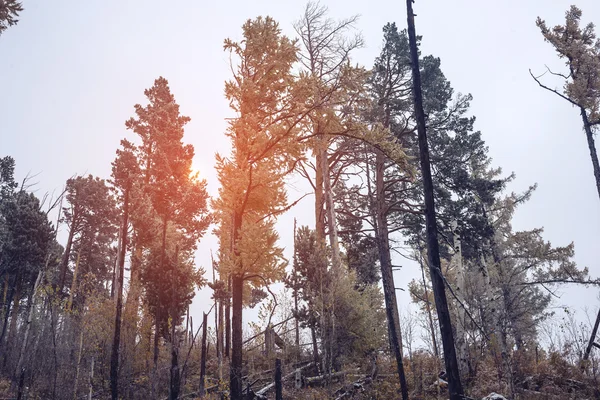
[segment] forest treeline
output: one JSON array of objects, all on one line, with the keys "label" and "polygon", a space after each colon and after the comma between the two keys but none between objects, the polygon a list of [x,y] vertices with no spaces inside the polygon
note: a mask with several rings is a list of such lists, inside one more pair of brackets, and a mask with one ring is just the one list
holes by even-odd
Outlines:
[{"label": "forest treeline", "polygon": [[[263,398],[465,399],[565,399],[600,398],[600,359],[594,350],[597,327],[580,324],[571,313],[561,326],[549,326],[552,299],[561,284],[598,285],[600,281],[574,262],[574,243],[550,244],[540,228],[517,232],[511,224],[515,211],[535,194],[535,183],[519,194],[507,190],[515,176],[494,165],[469,109],[472,95],[457,93],[443,73],[439,57],[419,53],[411,0],[407,0],[408,30],[391,23],[384,25],[381,52],[369,67],[355,64],[351,57],[363,44],[357,17],[335,20],[321,4],[309,3],[294,26],[295,38],[286,36],[272,17],[251,18],[242,27],[241,40],[224,40],[232,75],[225,85],[225,98],[233,113],[225,133],[232,147],[228,154],[216,154],[215,170],[220,185],[217,197],[209,198],[206,182],[191,168],[195,149],[184,141],[187,122],[165,77],[158,77],[125,123],[128,132],[116,152],[110,176],[72,175],[58,196],[36,196],[31,177],[15,180],[16,161],[9,154],[0,159],[0,392],[17,399],[103,399]],[[565,62],[565,71],[546,71],[565,82],[556,90],[532,72],[532,82],[568,102],[580,113],[600,196],[600,170],[593,136],[600,125],[600,43],[591,24],[581,25],[582,11],[572,5],[563,24],[551,28],[540,18],[536,21],[542,36]],[[314,225],[294,227],[293,258],[286,260],[275,225],[279,216],[292,211],[298,201],[287,197],[288,177],[304,178],[314,193]],[[219,242],[208,271],[195,264],[196,245],[211,228]],[[211,290],[212,306],[201,322],[189,317],[189,307],[197,290]],[[0,32],[17,23],[22,7],[18,0],[0,1]],[[399,314],[396,290],[406,284],[417,312]],[[421,278],[406,282],[397,253],[411,260]],[[259,307],[258,318],[245,329],[241,311],[246,307]],[[63,243],[56,238],[59,229],[67,234]],[[283,282],[280,293],[272,286]]]}]

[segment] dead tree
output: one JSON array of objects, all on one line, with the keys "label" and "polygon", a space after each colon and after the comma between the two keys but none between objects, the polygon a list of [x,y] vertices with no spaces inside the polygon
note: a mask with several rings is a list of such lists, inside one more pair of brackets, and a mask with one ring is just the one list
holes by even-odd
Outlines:
[{"label": "dead tree", "polygon": [[407,0],[407,17],[413,84],[413,93],[415,113],[417,125],[421,171],[424,188],[427,245],[429,266],[433,290],[440,327],[446,370],[448,377],[450,400],[461,400],[463,396],[463,389],[460,379],[450,315],[446,296],[444,279],[442,275],[437,234],[437,227],[431,170],[421,87],[421,79],[419,67],[419,57],[412,4],[414,0]]}]

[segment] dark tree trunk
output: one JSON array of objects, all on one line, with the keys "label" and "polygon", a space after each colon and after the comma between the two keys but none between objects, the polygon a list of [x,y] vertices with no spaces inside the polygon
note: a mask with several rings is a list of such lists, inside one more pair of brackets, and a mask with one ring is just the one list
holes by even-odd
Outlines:
[{"label": "dark tree trunk", "polygon": [[159,320],[160,316],[158,315],[157,314],[155,321],[154,343],[153,344],[153,357],[154,369],[156,372],[158,364],[159,348]]},{"label": "dark tree trunk", "polygon": [[121,327],[122,301],[123,287],[124,269],[125,257],[127,245],[128,216],[129,206],[129,187],[124,190],[124,200],[123,217],[121,229],[121,242],[119,258],[118,279],[116,294],[117,298],[116,303],[115,328],[114,333],[111,360],[110,378],[111,384],[111,396],[112,400],[118,400],[118,380],[119,358],[120,335]]},{"label": "dark tree trunk", "polygon": [[242,318],[243,281],[242,277],[234,274],[232,277],[232,345],[230,375],[230,384],[231,400],[242,400]]},{"label": "dark tree trunk", "polygon": [[376,159],[376,238],[378,248],[384,293],[385,304],[390,342],[396,361],[398,374],[401,390],[403,400],[407,400],[409,398],[407,385],[403,362],[402,342],[395,288],[390,252],[384,192],[384,156],[377,150]]},{"label": "dark tree trunk", "polygon": [[[600,322],[600,310],[599,312],[594,325],[591,336],[585,351],[583,358],[584,361],[588,360],[591,350],[594,345],[595,340]],[[585,367],[585,363],[583,363],[582,366]]]},{"label": "dark tree trunk", "polygon": [[[228,360],[230,356],[231,342],[231,300],[228,296],[225,303],[225,356]],[[232,291],[231,282],[231,277],[229,274],[228,279],[228,292],[230,296]]]},{"label": "dark tree trunk", "polygon": [[275,395],[276,400],[283,400],[282,389],[282,374],[281,359],[278,358],[274,361],[276,361],[275,370],[275,381],[276,397]]},{"label": "dark tree trunk", "polygon": [[6,305],[5,313],[4,315],[3,322],[2,331],[0,335],[0,348],[3,347],[4,341],[4,337],[5,337],[8,325],[8,321],[11,310],[11,306],[14,295],[14,287],[11,287]]},{"label": "dark tree trunk", "polygon": [[580,110],[586,136],[590,153],[591,160],[592,160],[594,176],[596,181],[597,190],[600,197],[600,166],[594,140],[593,134],[592,127],[590,123],[585,109],[581,108]]},{"label": "dark tree trunk", "polygon": [[222,298],[218,303],[218,314],[215,309],[215,315],[218,319],[218,323],[216,331],[215,331],[217,339],[216,342],[216,349],[218,364],[218,376],[221,380],[223,371],[222,369],[223,365],[224,341],[224,320],[223,322],[224,314],[224,301]]},{"label": "dark tree trunk", "polygon": [[[179,342],[176,330],[180,316],[177,314],[175,302],[175,281],[174,283],[175,270],[171,270],[171,328],[171,358],[170,381],[170,385],[169,394],[170,400],[178,400],[180,389],[180,374],[178,360],[178,354]],[[178,268],[178,258],[179,248],[176,246],[175,254],[174,269]],[[166,218],[165,223],[163,245],[166,243]],[[167,249],[163,248],[163,253],[164,255]],[[163,263],[163,268],[165,267]]]},{"label": "dark tree trunk", "polygon": [[414,104],[418,135],[421,170],[424,188],[427,245],[430,273],[442,339],[450,400],[459,400],[463,398],[463,389],[460,379],[450,315],[446,297],[444,280],[441,269],[440,260],[432,179],[427,138],[422,96],[417,43],[412,5],[413,0],[407,0],[407,12],[408,30],[411,58]]},{"label": "dark tree trunk", "polygon": [[176,400],[179,398],[180,386],[180,374],[178,360],[178,350],[175,338],[172,338],[171,358],[170,381],[170,385],[169,396],[170,400]]},{"label": "dark tree trunk", "polygon": [[40,269],[36,278],[35,283],[30,292],[28,298],[26,313],[25,318],[25,324],[23,338],[20,349],[17,364],[15,371],[15,380],[20,373],[24,373],[23,371],[25,355],[27,349],[29,336],[31,328],[35,298],[35,295],[40,284],[42,279],[43,274],[43,270]]},{"label": "dark tree trunk", "polygon": [[202,398],[205,394],[205,383],[206,369],[207,347],[207,319],[208,315],[205,313],[203,313],[202,331],[201,350],[200,380],[199,389],[199,394]]},{"label": "dark tree trunk", "polygon": [[[599,196],[600,196],[600,166],[594,140],[593,133],[587,114],[584,108],[580,108],[581,114],[583,122],[591,158],[593,166],[594,175]],[[599,310],[590,339],[586,348],[583,358],[584,361],[588,360],[592,348],[595,341],[600,321],[600,310]]]}]

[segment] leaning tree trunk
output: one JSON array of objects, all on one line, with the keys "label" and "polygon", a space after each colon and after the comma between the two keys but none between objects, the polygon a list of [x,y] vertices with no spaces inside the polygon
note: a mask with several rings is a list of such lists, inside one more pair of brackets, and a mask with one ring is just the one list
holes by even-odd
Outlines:
[{"label": "leaning tree trunk", "polygon": [[431,170],[422,95],[416,34],[412,4],[413,0],[407,0],[407,17],[413,84],[413,92],[415,113],[417,125],[421,171],[424,189],[427,245],[431,279],[442,339],[450,399],[459,400],[463,398],[463,390],[459,374],[459,369],[454,344],[454,340],[449,309],[445,291],[445,285],[440,263],[439,246],[437,235],[437,227]]},{"label": "leaning tree trunk", "polygon": [[124,190],[124,200],[123,217],[121,229],[121,242],[119,250],[119,261],[116,297],[116,305],[115,326],[111,358],[110,380],[111,382],[111,396],[112,400],[118,400],[118,378],[119,356],[120,337],[121,325],[122,301],[123,287],[124,269],[125,257],[127,245],[127,239],[129,204],[129,187]]},{"label": "leaning tree trunk", "polygon": [[[593,133],[587,114],[584,108],[580,108],[581,114],[583,122],[591,158],[593,166],[594,175],[599,196],[600,196],[600,166],[594,140]],[[599,310],[593,329],[592,333],[582,360],[587,361],[590,353],[595,341],[598,330],[598,327],[600,323],[600,310]],[[584,367],[585,363],[583,363]]]},{"label": "leaning tree trunk", "polygon": [[397,369],[403,400],[407,400],[409,398],[407,385],[403,362],[402,340],[396,296],[389,244],[389,235],[387,223],[386,209],[384,193],[384,156],[377,150],[376,159],[376,239],[378,248],[381,270],[384,293],[385,305],[388,324],[388,328],[392,350],[396,359]]}]

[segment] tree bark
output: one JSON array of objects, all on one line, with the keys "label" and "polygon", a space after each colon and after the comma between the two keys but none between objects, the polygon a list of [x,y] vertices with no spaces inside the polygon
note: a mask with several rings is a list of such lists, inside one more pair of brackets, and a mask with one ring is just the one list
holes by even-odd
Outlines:
[{"label": "tree bark", "polygon": [[276,361],[275,372],[275,376],[276,400],[283,400],[282,389],[282,372],[281,359],[278,358],[274,361]]},{"label": "tree bark", "polygon": [[232,275],[232,345],[230,375],[230,382],[231,400],[242,400],[242,327],[242,322],[243,278],[238,275]]},{"label": "tree bark", "polygon": [[413,0],[407,0],[407,14],[408,30],[411,59],[414,105],[417,125],[421,171],[424,189],[427,245],[430,271],[432,285],[440,327],[449,390],[450,400],[459,400],[463,398],[463,390],[459,375],[459,371],[454,344],[454,338],[445,290],[445,286],[440,264],[439,247],[437,236],[437,227],[434,200],[433,187],[426,131],[425,117],[423,107],[417,43],[412,5]]},{"label": "tree bark", "polygon": [[[175,300],[175,285],[174,281],[175,271],[171,271],[171,338],[171,357],[170,380],[170,385],[169,392],[170,400],[177,400],[179,396],[181,379],[178,361],[178,357],[179,341],[177,335],[176,327],[180,318],[176,311]],[[175,255],[175,260],[172,264],[175,270],[178,266],[179,246],[176,246]],[[164,243],[166,240],[166,218],[165,221],[165,234]],[[165,248],[162,252],[166,252]],[[163,263],[163,268],[165,267]]]},{"label": "tree bark", "polygon": [[15,372],[15,378],[20,374],[23,367],[24,359],[28,343],[28,340],[30,332],[33,314],[35,299],[35,297],[43,275],[43,270],[39,270],[37,278],[30,294],[27,308],[26,317],[26,323],[25,330],[17,364]]},{"label": "tree bark", "polygon": [[389,235],[387,221],[384,191],[384,157],[379,150],[376,155],[376,239],[378,248],[381,270],[384,293],[385,305],[388,324],[388,329],[390,336],[390,342],[396,361],[398,376],[403,400],[407,400],[409,397],[403,362],[402,340],[394,281],[389,244]]},{"label": "tree bark", "polygon": [[81,327],[80,338],[79,348],[78,355],[78,359],[76,369],[76,373],[74,385],[73,400],[76,400],[77,398],[78,385],[80,373],[81,362],[83,350],[83,327]]},{"label": "tree bark", "polygon": [[67,310],[70,311],[72,310],[72,306],[73,300],[77,285],[77,279],[81,253],[81,246],[78,252],[75,266],[71,288],[67,305]]},{"label": "tree bark", "polygon": [[200,377],[199,392],[200,397],[202,397],[206,394],[205,387],[206,366],[207,350],[207,319],[208,315],[205,313],[203,313],[201,351]]},{"label": "tree bark", "polygon": [[[591,159],[593,166],[594,175],[599,196],[600,196],[600,165],[598,159],[593,132],[586,112],[584,108],[580,108],[581,115],[588,144]],[[600,310],[599,310],[590,339],[586,348],[583,358],[584,361],[588,360],[592,348],[595,341],[600,321]]]},{"label": "tree bark", "polygon": [[0,335],[0,347],[1,349],[4,345],[4,339],[9,324],[8,323],[12,307],[10,306],[12,305],[15,291],[14,287],[11,287],[9,294],[7,303],[5,313],[3,317],[3,324],[2,331]]},{"label": "tree bark", "polygon": [[[315,148],[315,166],[316,170],[315,175],[315,231],[318,243],[323,245],[325,238],[325,231],[324,218],[325,212],[324,208],[323,183],[323,166],[320,147]],[[317,138],[319,144],[321,139]]]},{"label": "tree bark", "polygon": [[225,301],[225,325],[224,323],[225,331],[225,350],[224,354],[225,358],[230,359],[231,343],[231,299],[229,296],[231,296],[231,292],[232,288],[231,283],[231,277],[229,273],[227,278],[228,284],[228,295]]},{"label": "tree bark", "polygon": [[93,356],[92,355],[91,362],[91,366],[90,370],[89,383],[88,400],[92,400],[93,390],[93,382],[94,372],[95,360]]},{"label": "tree bark", "polygon": [[13,355],[13,349],[15,345],[15,340],[17,333],[17,327],[18,317],[20,305],[22,294],[22,279],[19,275],[16,278],[16,287],[14,292],[14,296],[11,316],[9,329],[8,334],[7,345],[4,352],[3,365],[6,366],[9,354]]},{"label": "tree bark", "polygon": [[464,379],[469,376],[470,364],[468,354],[468,346],[465,327],[466,327],[466,311],[463,306],[466,304],[465,297],[465,292],[466,280],[462,262],[462,251],[460,237],[457,229],[458,225],[457,221],[452,221],[452,227],[454,254],[453,253],[452,261],[457,269],[456,288],[456,295],[459,301],[455,301],[456,319],[456,342],[458,360],[461,378]]},{"label": "tree bark", "polygon": [[318,344],[317,341],[316,330],[314,324],[311,327],[311,335],[313,350],[313,356],[314,362],[317,367],[320,365],[319,358]]},{"label": "tree bark", "polygon": [[594,176],[596,181],[596,185],[599,196],[600,196],[600,165],[595,145],[595,141],[593,135],[592,127],[590,123],[585,109],[580,107],[580,111],[588,144],[588,146],[593,167]]},{"label": "tree bark", "polygon": [[218,312],[214,312],[216,317],[218,313],[218,317],[219,322],[217,326],[216,332],[217,336],[216,348],[218,363],[218,374],[220,381],[223,376],[223,331],[223,319],[224,309],[223,298],[218,303]]},{"label": "tree bark", "polygon": [[170,381],[170,385],[169,396],[170,400],[176,400],[179,398],[180,386],[180,374],[178,360],[178,352],[177,343],[175,337],[172,337],[171,350],[171,358]]},{"label": "tree bark", "polygon": [[115,328],[112,347],[110,375],[111,385],[111,396],[112,400],[118,400],[118,380],[119,358],[120,335],[121,327],[122,299],[123,289],[124,269],[125,257],[127,245],[127,237],[129,210],[129,188],[126,188],[124,192],[123,219],[121,229],[121,244],[120,248],[118,274],[116,296],[117,296],[116,303]]}]

